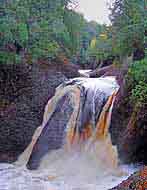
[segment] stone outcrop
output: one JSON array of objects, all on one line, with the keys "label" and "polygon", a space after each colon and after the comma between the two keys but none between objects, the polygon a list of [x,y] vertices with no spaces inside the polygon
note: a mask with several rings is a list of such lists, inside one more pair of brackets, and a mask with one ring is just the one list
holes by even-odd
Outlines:
[{"label": "stone outcrop", "polygon": [[112,190],[146,190],[147,188],[147,167],[144,167],[142,170],[137,172],[132,175],[126,180],[121,183],[121,184],[116,187],[111,189]]},{"label": "stone outcrop", "polygon": [[31,140],[33,134],[36,128],[41,124],[43,116],[45,105],[55,92],[55,88],[69,77],[71,78],[79,76],[77,68],[73,66],[58,64],[41,63],[37,63],[33,65],[1,65],[0,68],[0,162],[6,162],[4,161],[10,162],[15,161],[17,157],[27,146]]},{"label": "stone outcrop", "polygon": [[107,77],[103,78],[99,78],[95,79],[87,78],[78,78],[70,80],[63,84],[58,87],[55,94],[49,101],[46,106],[42,125],[40,127],[41,131],[40,135],[37,135],[37,138],[34,137],[30,146],[31,148],[33,143],[33,150],[29,151],[29,148],[26,154],[31,156],[27,164],[28,169],[37,169],[40,165],[46,155],[51,153],[51,151],[58,149],[65,148],[68,150],[74,151],[76,149],[80,150],[80,146],[87,146],[87,142],[90,147],[98,141],[102,147],[102,150],[105,146],[104,152],[109,155],[105,157],[106,160],[105,165],[109,162],[109,167],[113,166],[117,167],[117,155],[115,147],[112,146],[111,141],[109,137],[109,127],[111,119],[111,115],[114,101],[119,88],[114,77]]}]

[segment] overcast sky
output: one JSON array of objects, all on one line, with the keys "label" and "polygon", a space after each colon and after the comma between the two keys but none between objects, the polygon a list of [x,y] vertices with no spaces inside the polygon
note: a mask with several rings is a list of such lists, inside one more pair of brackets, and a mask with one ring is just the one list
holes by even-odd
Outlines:
[{"label": "overcast sky", "polygon": [[86,19],[90,21],[93,20],[94,20],[100,23],[104,23],[108,24],[109,23],[108,14],[109,14],[108,9],[107,2],[111,1],[109,0],[77,0],[78,2],[78,4],[77,11],[82,13]]}]

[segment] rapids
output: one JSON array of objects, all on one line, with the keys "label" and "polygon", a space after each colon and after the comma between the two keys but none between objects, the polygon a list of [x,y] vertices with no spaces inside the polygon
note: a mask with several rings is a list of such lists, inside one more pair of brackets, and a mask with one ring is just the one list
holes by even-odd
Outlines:
[{"label": "rapids", "polygon": [[[23,166],[19,166],[8,164],[0,164],[0,190],[107,190],[117,185],[128,177],[131,174],[137,169],[132,166],[122,166],[123,170],[128,174],[124,176],[116,176],[112,174],[106,170],[105,172],[97,169],[97,165],[94,166],[94,163],[89,159],[86,160],[85,158],[81,159],[77,157],[71,159],[65,160],[62,157],[60,162],[57,151],[54,156],[56,160],[52,166],[51,165],[41,170],[34,171],[30,171],[26,169],[27,168]],[[63,171],[58,172],[61,168]],[[47,162],[53,161],[52,159]],[[78,165],[80,168],[77,169]],[[81,170],[81,172],[78,171]],[[62,163],[62,167],[61,166]]]},{"label": "rapids", "polygon": [[31,143],[20,157],[17,162],[12,165],[8,164],[0,164],[0,190],[82,190],[106,190],[113,187],[119,183],[135,170],[131,168],[125,167],[124,172],[118,164],[119,162],[116,147],[112,145],[111,136],[109,133],[109,128],[113,106],[119,87],[114,77],[107,77],[103,78],[77,78],[66,82],[58,87],[53,98],[50,99],[46,106],[42,124],[35,132]]}]

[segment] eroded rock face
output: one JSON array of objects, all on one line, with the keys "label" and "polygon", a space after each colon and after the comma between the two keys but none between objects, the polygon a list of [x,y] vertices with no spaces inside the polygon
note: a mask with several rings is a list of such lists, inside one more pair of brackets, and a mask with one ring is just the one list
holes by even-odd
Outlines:
[{"label": "eroded rock face", "polygon": [[126,163],[131,163],[140,162],[146,164],[147,162],[147,118],[146,114],[147,112],[147,108],[143,107],[134,115],[133,114],[133,105],[130,104],[128,100],[128,96],[126,92],[126,95],[121,98],[120,104],[114,106],[114,107],[112,115],[112,120],[110,129],[112,138],[113,144],[116,144],[118,149],[120,160]]},{"label": "eroded rock face", "polygon": [[137,172],[132,175],[126,180],[121,183],[121,184],[116,187],[110,190],[146,190],[147,188],[147,167],[143,167],[145,168],[141,170],[142,171]]},{"label": "eroded rock face", "polygon": [[0,162],[11,162],[15,161],[17,157],[27,146],[31,140],[33,134],[36,128],[41,124],[43,117],[44,110],[45,106],[49,99],[53,96],[55,92],[55,88],[64,81],[66,80],[66,73],[69,78],[71,73],[72,73],[71,77],[79,75],[75,67],[74,70],[74,74],[72,72],[72,67],[68,66],[68,69],[63,66],[56,66],[45,64],[36,64],[32,65],[4,65],[6,64],[0,66]]},{"label": "eroded rock face", "polygon": [[127,126],[121,136],[120,134],[119,143],[119,147],[121,155],[124,154],[124,157],[126,161],[133,162],[140,162],[146,164],[147,162],[147,122],[147,116],[146,118],[142,118],[142,116],[146,113],[145,110],[140,109],[135,115],[133,115],[133,111],[130,113],[132,113]]},{"label": "eroded rock face", "polygon": [[[108,130],[110,122],[113,105],[119,87],[114,77],[107,77],[105,78],[99,78],[95,79],[87,78],[77,78],[68,81],[59,86],[56,91],[55,95],[51,98],[47,104],[45,109],[44,118],[41,126],[42,130],[39,136],[38,134],[37,137],[36,142],[32,141],[31,145],[33,142],[33,150],[27,152],[28,155],[31,155],[27,164],[28,169],[37,169],[40,165],[41,161],[43,160],[44,156],[50,153],[54,150],[66,147],[68,150],[73,148],[79,149],[82,144],[87,144],[88,139],[91,137],[91,145],[96,141],[102,139],[105,141],[109,135],[108,134]],[[111,148],[112,144],[110,143],[109,149],[113,156],[113,152],[117,153],[115,148]]]},{"label": "eroded rock face", "polygon": [[121,69],[115,69],[111,70],[107,73],[104,75],[110,74],[114,74],[112,75],[116,76],[118,82],[120,86],[120,89],[115,102],[112,115],[112,119],[110,129],[113,144],[117,145],[118,150],[120,159],[124,162],[127,163],[137,162],[141,162],[145,164],[147,163],[147,113],[147,105],[142,105],[142,106],[134,115],[135,106],[130,100],[129,98],[131,94],[131,93],[130,89],[127,89],[127,84],[125,78],[126,78],[127,68]]},{"label": "eroded rock face", "polygon": [[59,101],[57,106],[54,111],[53,115],[46,124],[38,140],[36,145],[35,145],[29,161],[28,164],[28,168],[34,169],[38,168],[41,158],[48,152],[52,150],[60,149],[63,143],[62,141],[65,135],[65,132],[66,126],[72,113],[74,108],[73,108],[71,100],[68,94],[64,95]]}]

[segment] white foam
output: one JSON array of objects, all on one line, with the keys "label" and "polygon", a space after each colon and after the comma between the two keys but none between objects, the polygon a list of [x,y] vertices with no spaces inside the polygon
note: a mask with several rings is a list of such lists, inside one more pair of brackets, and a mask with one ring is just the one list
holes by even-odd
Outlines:
[{"label": "white foam", "polygon": [[[59,173],[63,175],[59,177],[57,173],[51,173],[51,171],[56,170],[58,165],[57,162],[60,162],[58,157],[58,161],[46,169],[33,172],[28,171],[25,167],[18,167],[8,164],[0,164],[0,189],[3,190],[107,190],[117,185],[128,177],[132,173],[137,169],[133,166],[121,166],[129,175],[118,177],[113,175],[105,170],[105,173],[100,173],[97,167],[93,164],[91,160],[84,157],[79,160],[79,156],[74,156],[76,157],[70,159],[60,167],[57,169],[64,169],[65,172],[60,171]],[[55,176],[53,175],[58,176],[52,179],[51,180],[51,176]],[[72,167],[73,171],[69,172]],[[79,168],[79,163],[82,168]]]},{"label": "white foam", "polygon": [[86,89],[90,89],[94,91],[99,90],[105,93],[109,96],[112,95],[112,94],[114,91],[119,89],[119,85],[118,85],[116,80],[114,76],[107,76],[109,77],[91,78],[83,78],[85,77],[75,78],[70,81],[76,81],[76,83],[82,85],[80,86],[84,86]]},{"label": "white foam", "polygon": [[[109,167],[109,162],[111,166],[111,159],[113,162],[113,147],[107,145],[111,144],[110,139],[106,139],[109,141],[100,142],[87,151],[79,151],[67,152],[63,149],[56,151],[46,155],[43,159],[39,170],[33,172],[29,171],[24,167],[15,165],[4,164],[0,164],[0,190],[107,190],[116,185],[128,176],[117,177],[118,173],[114,168]],[[103,78],[79,78],[73,79],[78,83],[85,87],[85,89],[90,89],[95,93],[99,90],[105,93],[109,96],[119,89],[119,87],[114,77],[107,77]],[[22,160],[27,161],[26,157]],[[106,156],[109,155],[109,157]]]}]

